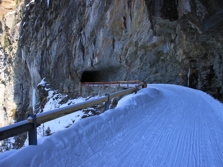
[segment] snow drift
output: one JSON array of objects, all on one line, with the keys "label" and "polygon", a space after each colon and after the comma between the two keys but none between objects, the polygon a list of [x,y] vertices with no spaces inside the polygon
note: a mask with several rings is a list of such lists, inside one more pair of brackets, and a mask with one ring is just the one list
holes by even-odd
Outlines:
[{"label": "snow drift", "polygon": [[140,90],[137,94],[132,94],[127,96],[120,100],[118,106],[114,109],[109,110],[100,115],[87,118],[79,121],[71,126],[71,127],[45,139],[42,144],[35,146],[29,146],[19,151],[15,151],[11,154],[7,153],[3,153],[0,157],[0,166],[83,166],[179,166],[223,166],[223,146],[222,142],[223,130],[223,106],[220,102],[203,92],[179,86],[171,85],[149,85],[148,88]]}]

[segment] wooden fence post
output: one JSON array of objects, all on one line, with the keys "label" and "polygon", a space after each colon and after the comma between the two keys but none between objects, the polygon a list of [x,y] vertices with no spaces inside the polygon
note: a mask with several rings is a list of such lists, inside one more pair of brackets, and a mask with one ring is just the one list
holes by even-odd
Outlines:
[{"label": "wooden fence post", "polygon": [[33,118],[33,128],[32,129],[28,131],[29,143],[29,145],[37,145],[37,125],[36,118],[36,114],[31,114],[33,115],[29,115]]},{"label": "wooden fence post", "polygon": [[108,97],[108,101],[105,102],[105,110],[108,110],[109,109],[110,101],[111,103],[110,99],[110,95],[108,94],[106,94],[104,95]]}]

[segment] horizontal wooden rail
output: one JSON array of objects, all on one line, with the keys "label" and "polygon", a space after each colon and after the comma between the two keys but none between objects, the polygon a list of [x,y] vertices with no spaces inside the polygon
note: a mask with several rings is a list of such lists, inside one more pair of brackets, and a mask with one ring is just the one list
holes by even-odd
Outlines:
[{"label": "horizontal wooden rail", "polygon": [[32,129],[33,127],[33,123],[31,123],[27,120],[24,120],[8,126],[0,128],[0,140],[6,139],[7,138],[12,137],[19,134],[26,132]]},{"label": "horizontal wooden rail", "polygon": [[94,86],[92,87],[97,86],[112,86],[127,87],[135,87],[135,85],[138,85],[142,83],[142,81],[136,80],[132,81],[119,81],[103,82],[82,82],[81,85],[84,86]]},{"label": "horizontal wooden rail", "polygon": [[127,83],[132,84],[139,84],[143,81],[137,80],[134,80],[130,81],[117,81],[103,82],[82,82],[82,85],[95,84],[129,84]]},{"label": "horizontal wooden rail", "polygon": [[137,87],[135,88],[131,88],[124,90],[126,91],[121,91],[114,93],[110,94],[110,99],[117,97],[118,97],[128,94],[135,92],[137,92],[139,88]]},{"label": "horizontal wooden rail", "polygon": [[[72,105],[66,107],[60,108],[46,112],[45,112],[38,114],[37,115],[37,124],[40,124],[58,118],[82,109],[93,106],[97,104],[99,104],[108,101],[108,97],[105,96],[97,99],[91,100],[84,102]],[[32,119],[30,119],[30,122],[32,122]]]},{"label": "horizontal wooden rail", "polygon": [[[142,84],[140,84],[134,88],[130,88],[125,90],[114,93],[113,93],[108,96],[101,97],[97,99],[89,100],[88,101],[76,104],[61,108],[56,109],[38,114],[36,116],[36,124],[39,125],[48,121],[54,120],[55,119],[77,111],[82,109],[86,108],[105,102],[109,102],[112,98],[116,97],[121,96],[135,92],[136,92],[143,86],[143,82]],[[29,119],[4,127],[0,128],[0,140],[2,140],[31,130],[34,128],[34,121],[32,117],[27,118]]]}]

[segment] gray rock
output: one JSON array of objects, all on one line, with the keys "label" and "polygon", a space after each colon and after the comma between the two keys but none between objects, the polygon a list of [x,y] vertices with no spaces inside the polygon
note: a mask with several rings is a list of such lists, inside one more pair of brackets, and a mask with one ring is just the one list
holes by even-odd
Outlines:
[{"label": "gray rock", "polygon": [[[165,83],[178,84],[202,90],[207,92],[222,101],[223,99],[222,89],[223,71],[222,67],[223,53],[223,40],[222,23],[221,19],[223,2],[216,0],[211,1],[201,0],[192,1],[186,0],[173,1],[153,0],[141,0],[137,1],[129,0],[107,0],[103,1],[99,0],[84,0],[80,1],[74,0],[68,0],[64,1],[54,0],[48,5],[46,1],[36,1],[25,8],[21,22],[20,28],[18,46],[15,39],[5,50],[3,54],[8,55],[7,62],[10,67],[7,71],[8,78],[4,80],[9,84],[7,79],[12,81],[13,89],[13,100],[21,119],[25,117],[25,112],[30,111],[31,105],[31,96],[32,88],[37,86],[42,78],[46,78],[53,88],[63,94],[67,94],[70,98],[76,97],[79,91],[79,83],[82,79],[84,72],[94,72],[93,81],[100,81],[131,80],[142,80],[148,83]],[[92,80],[92,75],[87,75],[85,80]]]}]

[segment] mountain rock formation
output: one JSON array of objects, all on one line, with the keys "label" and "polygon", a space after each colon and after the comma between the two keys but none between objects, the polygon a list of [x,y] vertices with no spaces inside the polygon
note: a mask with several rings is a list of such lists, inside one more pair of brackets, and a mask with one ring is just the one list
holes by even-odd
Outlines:
[{"label": "mountain rock formation", "polygon": [[[127,80],[142,80],[148,83],[169,83],[187,86],[205,91],[223,101],[223,90],[222,86],[223,76],[223,68],[222,64],[223,58],[223,0],[217,0],[102,0],[68,0],[64,1],[58,0],[36,0],[25,2],[26,6],[17,9],[13,16],[15,21],[9,25],[6,17],[0,23],[0,30],[2,41],[0,55],[6,64],[2,72],[6,78],[2,79],[0,87],[6,95],[11,94],[9,101],[14,106],[9,109],[5,103],[5,98],[0,98],[5,113],[16,111],[18,120],[24,119],[27,111],[31,112],[31,101],[32,89],[37,87],[38,83],[44,78],[55,89],[64,94],[74,97],[78,95],[79,81],[104,81]],[[46,95],[39,88],[38,99],[43,102]],[[7,94],[6,90],[11,92]]]},{"label": "mountain rock formation", "polygon": [[16,116],[17,104],[14,99],[18,92],[14,91],[14,81],[16,78],[14,74],[14,67],[17,49],[17,43],[19,35],[19,29],[21,17],[20,16],[21,11],[20,7],[17,6],[23,2],[11,0],[1,0],[0,3],[0,127],[3,126],[13,123]]}]

